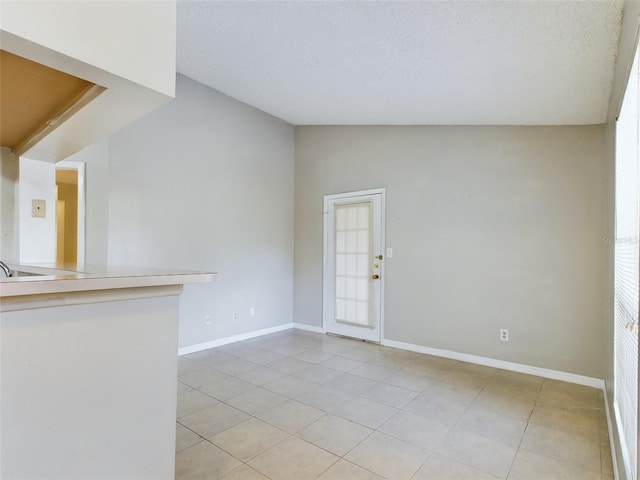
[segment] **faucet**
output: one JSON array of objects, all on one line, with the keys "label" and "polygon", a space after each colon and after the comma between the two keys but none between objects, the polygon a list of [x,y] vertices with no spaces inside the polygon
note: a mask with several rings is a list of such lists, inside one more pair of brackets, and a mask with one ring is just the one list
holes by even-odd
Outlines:
[{"label": "faucet", "polygon": [[11,269],[9,268],[7,264],[0,260],[0,267],[4,272],[6,276],[7,277],[11,277],[12,275]]}]

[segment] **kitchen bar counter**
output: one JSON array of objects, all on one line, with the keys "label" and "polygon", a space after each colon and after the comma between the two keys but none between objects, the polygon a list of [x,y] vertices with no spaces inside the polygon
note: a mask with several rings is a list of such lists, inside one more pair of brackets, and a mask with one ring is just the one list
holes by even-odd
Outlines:
[{"label": "kitchen bar counter", "polygon": [[0,279],[0,478],[93,479],[174,479],[179,298],[184,284],[211,281],[214,275],[209,273],[105,267],[89,267],[80,272],[71,269],[9,265],[13,270],[34,274]]},{"label": "kitchen bar counter", "polygon": [[92,291],[114,289],[188,284],[212,281],[213,273],[130,267],[95,266],[82,267],[77,271],[76,267],[32,265],[9,265],[11,269],[18,272],[18,276],[7,278],[0,275],[0,302],[10,297],[69,292]]}]

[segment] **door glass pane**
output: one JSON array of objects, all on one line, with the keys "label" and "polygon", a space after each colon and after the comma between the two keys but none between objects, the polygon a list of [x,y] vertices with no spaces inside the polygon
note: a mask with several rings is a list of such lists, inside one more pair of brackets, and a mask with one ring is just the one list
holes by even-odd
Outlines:
[{"label": "door glass pane", "polygon": [[371,217],[373,212],[371,201],[335,206],[335,315],[336,321],[367,326],[374,325],[372,302],[371,263],[373,258],[372,247]]}]

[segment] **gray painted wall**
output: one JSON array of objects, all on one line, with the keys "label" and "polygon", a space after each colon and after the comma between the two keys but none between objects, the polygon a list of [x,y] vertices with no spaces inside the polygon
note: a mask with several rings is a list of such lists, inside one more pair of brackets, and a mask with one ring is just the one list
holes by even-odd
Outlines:
[{"label": "gray painted wall", "polygon": [[[297,127],[296,131],[294,321],[316,326],[322,325],[322,195],[378,187],[387,187],[386,246],[394,248],[394,257],[386,260],[386,293],[384,335],[387,339],[595,377],[603,378],[603,330],[605,247],[606,164],[612,153],[606,149],[605,127]],[[511,342],[498,341],[499,328],[510,329]]]},{"label": "gray painted wall", "polygon": [[[284,122],[182,76],[178,76],[176,99],[110,138],[108,262],[115,265],[132,265],[213,271],[219,272],[213,283],[186,286],[181,300],[180,325],[180,346],[186,346],[292,322],[293,216],[294,128]],[[212,315],[212,325],[205,325],[205,315]],[[256,316],[250,316],[250,307],[256,308]],[[238,312],[238,320],[233,321],[233,312]]]}]

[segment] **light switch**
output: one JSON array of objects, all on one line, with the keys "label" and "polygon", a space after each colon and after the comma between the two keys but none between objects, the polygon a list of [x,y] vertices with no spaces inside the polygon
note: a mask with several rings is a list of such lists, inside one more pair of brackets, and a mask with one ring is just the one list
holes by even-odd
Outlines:
[{"label": "light switch", "polygon": [[387,248],[386,250],[386,254],[387,258],[391,258],[393,255],[393,249],[391,248]]},{"label": "light switch", "polygon": [[46,204],[45,200],[41,199],[33,199],[32,202],[32,217],[37,218],[45,218],[46,214]]}]

